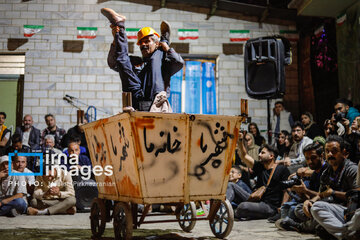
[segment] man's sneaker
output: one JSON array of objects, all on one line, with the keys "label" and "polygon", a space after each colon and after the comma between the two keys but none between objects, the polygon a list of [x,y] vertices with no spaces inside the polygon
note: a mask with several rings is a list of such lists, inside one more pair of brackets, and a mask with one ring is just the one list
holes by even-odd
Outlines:
[{"label": "man's sneaker", "polygon": [[267,218],[268,222],[273,223],[275,223],[277,220],[281,218],[281,214],[279,213],[278,213],[273,216],[268,218],[268,220]]},{"label": "man's sneaker", "polygon": [[167,41],[170,45],[170,33],[171,35],[170,24],[166,21],[162,21],[160,27],[161,36],[161,40],[167,40]]},{"label": "man's sneaker", "polygon": [[125,21],[126,19],[126,17],[121,15],[117,13],[113,10],[109,8],[103,8],[102,7],[101,12],[113,25],[116,25],[116,23]]},{"label": "man's sneaker", "polygon": [[38,213],[38,209],[30,207],[28,207],[27,212],[28,215],[37,215]]},{"label": "man's sneaker", "polygon": [[15,217],[19,215],[19,214],[15,208],[12,208],[8,214],[8,217]]},{"label": "man's sneaker", "polygon": [[288,217],[284,219],[280,222],[280,226],[284,229],[288,231],[300,231],[300,224],[295,221],[292,219]]},{"label": "man's sneaker", "polygon": [[275,226],[280,230],[285,230],[281,225],[281,223],[283,219],[279,219],[275,221]]}]

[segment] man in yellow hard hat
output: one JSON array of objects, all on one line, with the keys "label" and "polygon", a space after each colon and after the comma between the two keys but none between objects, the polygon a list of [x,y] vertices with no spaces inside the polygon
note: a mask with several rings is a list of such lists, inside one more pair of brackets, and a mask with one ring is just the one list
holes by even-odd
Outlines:
[{"label": "man in yellow hard hat", "polygon": [[140,29],[137,35],[137,44],[140,48],[142,55],[142,59],[130,58],[128,54],[128,44],[125,29],[125,23],[126,17],[119,14],[113,10],[108,8],[104,8],[100,11],[111,23],[112,32],[114,36],[114,41],[111,46],[108,57],[108,64],[111,69],[119,72],[122,83],[122,90],[125,92],[132,92],[132,97],[133,107],[138,110],[148,112],[157,94],[166,90],[170,82],[170,77],[181,69],[184,65],[184,61],[181,57],[174,49],[169,47],[170,28],[168,23],[164,21],[161,24],[161,37],[152,27],[145,27]]}]

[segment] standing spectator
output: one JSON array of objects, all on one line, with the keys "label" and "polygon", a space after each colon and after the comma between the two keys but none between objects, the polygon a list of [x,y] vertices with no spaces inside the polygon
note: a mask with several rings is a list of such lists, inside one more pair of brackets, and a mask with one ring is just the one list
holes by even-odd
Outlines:
[{"label": "standing spectator", "polygon": [[286,111],[284,108],[284,103],[281,101],[277,101],[275,104],[274,113],[272,121],[272,134],[273,132],[275,138],[278,138],[279,135],[281,130],[286,130],[290,132],[294,122],[293,118],[290,112]]},{"label": "standing spectator", "polygon": [[256,123],[254,122],[253,122],[249,124],[248,128],[248,132],[250,132],[253,136],[255,140],[255,144],[259,146],[261,146],[266,143],[265,138],[262,136],[261,135],[258,127]]},{"label": "standing spectator", "polygon": [[[338,136],[333,135],[328,137],[325,146],[325,156],[329,166],[322,174],[320,181],[319,195],[310,200],[304,202],[303,210],[306,215],[311,218],[311,216],[328,232],[337,238],[342,239],[346,238],[346,229],[344,216],[344,212],[346,209],[346,192],[358,187],[356,183],[357,170],[357,166],[346,158],[344,154],[345,147],[343,139]],[[322,234],[328,234],[325,232],[318,232],[321,238],[323,238]],[[310,215],[309,211],[311,207],[311,215]]]},{"label": "standing spectator", "polygon": [[64,129],[60,128],[56,125],[56,121],[54,116],[51,114],[47,114],[45,117],[45,121],[47,125],[47,129],[46,127],[42,132],[41,137],[41,146],[45,146],[45,136],[48,135],[53,135],[55,139],[55,148],[62,149],[61,145],[61,141],[66,132]]},{"label": "standing spectator", "polygon": [[4,125],[6,117],[6,113],[4,112],[0,112],[0,157],[6,154],[7,149],[10,145],[10,142],[12,141],[9,141],[11,136],[11,131]]},{"label": "standing spectator", "polygon": [[264,145],[259,155],[259,161],[255,161],[251,156],[247,154],[244,144],[242,143],[243,135],[241,132],[239,135],[239,149],[241,158],[248,167],[253,169],[254,174],[257,176],[257,181],[256,188],[266,185],[273,169],[275,168],[270,182],[265,192],[262,196],[260,202],[251,202],[247,201],[243,202],[235,209],[235,218],[258,219],[265,219],[274,216],[277,212],[277,208],[279,208],[283,199],[283,190],[280,183],[289,177],[289,171],[286,166],[280,165],[278,166],[274,163],[277,156],[277,149],[269,145]]},{"label": "standing spectator", "polygon": [[335,120],[340,121],[344,118],[348,119],[350,122],[351,123],[352,123],[356,116],[360,116],[360,114],[358,110],[356,108],[352,107],[352,102],[344,98],[340,98],[335,101],[334,110],[335,108]]},{"label": "standing spectator", "polygon": [[23,122],[23,126],[19,127],[16,128],[15,134],[19,134],[21,136],[22,140],[22,144],[24,148],[28,148],[32,150],[36,150],[40,149],[40,130],[34,127],[33,124],[33,119],[31,115],[28,114],[24,116]]},{"label": "standing spectator", "polygon": [[319,125],[318,125],[313,121],[313,117],[311,113],[307,112],[304,112],[301,116],[301,121],[304,126],[305,130],[305,136],[309,137],[309,138],[313,139],[317,136],[324,136],[324,132]]},{"label": "standing spectator", "polygon": [[289,156],[284,158],[284,160],[277,161],[277,163],[282,164],[286,164],[284,165],[289,166],[289,170],[291,174],[295,172],[296,172],[297,169],[306,165],[305,161],[305,157],[303,153],[303,149],[308,145],[312,143],[314,141],[309,138],[305,136],[305,131],[303,125],[298,121],[293,124],[294,125],[292,129],[292,136],[294,140],[294,142],[290,149]]},{"label": "standing spectator", "polygon": [[12,176],[8,175],[8,156],[2,156],[0,159],[0,216],[5,216],[14,217],[25,212],[27,207],[26,197],[27,193],[26,187],[25,180],[23,176]]}]

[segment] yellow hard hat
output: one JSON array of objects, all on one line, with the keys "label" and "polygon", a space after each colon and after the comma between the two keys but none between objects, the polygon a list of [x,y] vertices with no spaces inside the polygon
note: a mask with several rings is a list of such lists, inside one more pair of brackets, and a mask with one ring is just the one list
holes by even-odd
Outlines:
[{"label": "yellow hard hat", "polygon": [[144,27],[140,29],[137,34],[137,45],[141,45],[139,43],[141,39],[147,36],[151,35],[155,35],[159,37],[160,39],[160,36],[153,28],[149,27]]}]

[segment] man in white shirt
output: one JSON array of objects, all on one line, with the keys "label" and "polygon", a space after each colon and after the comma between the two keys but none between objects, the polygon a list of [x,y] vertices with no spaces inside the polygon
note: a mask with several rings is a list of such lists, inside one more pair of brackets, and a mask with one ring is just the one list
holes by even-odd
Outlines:
[{"label": "man in white shirt", "polygon": [[[28,169],[27,166],[27,158],[24,156],[15,156],[14,158],[13,165],[13,169],[18,172],[27,173],[34,173]],[[24,177],[26,182],[27,194],[28,197],[32,196],[35,186],[35,179],[34,175],[27,175],[25,176]]]},{"label": "man in white shirt", "polygon": [[26,194],[27,196],[26,184],[24,176],[10,176],[8,173],[8,156],[2,156],[0,160],[0,216],[14,217],[25,212],[27,208]]}]

